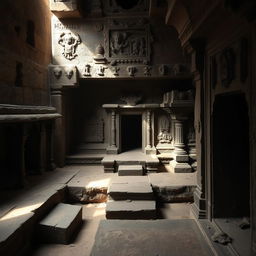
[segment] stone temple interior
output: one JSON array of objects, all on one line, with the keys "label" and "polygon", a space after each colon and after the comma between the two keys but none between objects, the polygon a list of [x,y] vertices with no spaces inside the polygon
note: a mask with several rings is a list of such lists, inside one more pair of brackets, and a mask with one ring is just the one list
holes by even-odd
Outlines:
[{"label": "stone temple interior", "polygon": [[147,255],[151,256],[256,255],[256,19],[256,0],[250,0],[28,0],[1,0],[0,57],[0,255],[30,255],[34,256],[57,255],[126,256]]}]

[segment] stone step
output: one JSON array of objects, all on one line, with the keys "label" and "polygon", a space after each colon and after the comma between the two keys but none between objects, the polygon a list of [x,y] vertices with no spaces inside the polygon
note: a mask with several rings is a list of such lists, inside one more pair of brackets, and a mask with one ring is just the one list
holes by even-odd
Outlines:
[{"label": "stone step", "polygon": [[121,176],[142,176],[143,174],[143,169],[142,165],[119,165],[118,170],[118,175]]},{"label": "stone step", "polygon": [[153,190],[148,180],[147,176],[120,176],[114,179],[113,179],[108,189],[108,194],[111,199],[116,200],[154,200],[154,195]]},{"label": "stone step", "polygon": [[148,200],[138,201],[127,200],[125,201],[110,201],[107,203],[106,210],[106,218],[109,219],[155,219],[156,217],[156,205],[155,201]]},{"label": "stone step", "polygon": [[43,239],[43,241],[54,243],[68,244],[75,232],[79,227],[82,222],[82,207],[74,205],[59,203],[38,225],[37,232],[39,237]]}]

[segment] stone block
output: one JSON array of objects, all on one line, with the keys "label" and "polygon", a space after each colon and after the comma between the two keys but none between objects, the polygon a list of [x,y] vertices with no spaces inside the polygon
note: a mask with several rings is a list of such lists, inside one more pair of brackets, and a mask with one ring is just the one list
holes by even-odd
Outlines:
[{"label": "stone block", "polygon": [[106,210],[106,218],[109,219],[155,219],[156,217],[156,205],[155,201],[136,201],[128,200],[126,201],[110,201],[107,203]]},{"label": "stone block", "polygon": [[176,160],[171,160],[173,161],[170,161],[170,166],[172,171],[176,173],[187,173],[192,172],[192,170],[191,166],[187,163],[181,163],[174,161]]},{"label": "stone block", "polygon": [[177,155],[173,158],[177,161],[175,162],[188,162],[189,160],[189,156],[187,155]]},{"label": "stone block", "polygon": [[117,200],[153,200],[154,196],[152,188],[148,182],[146,183],[140,182],[142,183],[134,183],[136,184],[129,183],[125,183],[121,184],[113,183],[110,186],[108,190],[108,194],[112,199]]},{"label": "stone block", "polygon": [[82,207],[80,206],[66,204],[60,203],[39,223],[37,231],[39,237],[41,237],[44,241],[54,243],[68,244],[74,233],[78,228],[82,222]]},{"label": "stone block", "polygon": [[49,69],[49,74],[50,84],[52,89],[62,89],[62,87],[74,87],[78,86],[78,74],[76,66],[72,65],[61,66],[59,65],[50,65],[48,69]]},{"label": "stone block", "polygon": [[143,174],[143,167],[140,165],[120,165],[118,168],[118,175],[121,176],[142,176]]}]

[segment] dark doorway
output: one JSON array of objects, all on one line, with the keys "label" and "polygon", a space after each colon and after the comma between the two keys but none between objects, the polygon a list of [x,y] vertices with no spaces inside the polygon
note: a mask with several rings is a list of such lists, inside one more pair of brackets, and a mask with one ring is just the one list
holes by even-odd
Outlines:
[{"label": "dark doorway", "polygon": [[[243,94],[237,94],[235,95],[217,96],[214,104],[213,121],[213,216],[216,222],[224,232],[238,241],[243,241],[238,237],[240,231],[240,237],[246,237],[246,233],[239,227],[239,223],[245,218],[249,220],[250,216],[250,170],[249,165],[250,161],[249,152],[249,121],[247,104]],[[241,255],[247,255],[245,246],[246,241],[237,247],[238,251],[242,248],[246,251],[240,251]],[[237,246],[235,242],[234,241],[233,246]]]},{"label": "dark doorway", "polygon": [[121,144],[122,152],[134,149],[142,148],[142,116],[140,115],[122,115],[121,118]]}]

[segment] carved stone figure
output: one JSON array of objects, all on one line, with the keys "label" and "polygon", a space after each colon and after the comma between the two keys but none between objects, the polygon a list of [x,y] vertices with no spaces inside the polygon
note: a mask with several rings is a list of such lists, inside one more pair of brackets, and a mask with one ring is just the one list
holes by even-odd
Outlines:
[{"label": "carved stone figure", "polygon": [[71,79],[74,73],[73,69],[65,69],[65,73],[67,78],[70,79]]},{"label": "carved stone figure", "polygon": [[128,66],[127,69],[127,70],[129,74],[129,76],[134,76],[137,70],[136,67],[132,66]]},{"label": "carved stone figure", "polygon": [[62,54],[66,59],[71,60],[75,58],[77,56],[76,51],[77,46],[81,43],[81,40],[78,34],[76,35],[70,32],[63,32],[60,36],[58,42],[63,48]]},{"label": "carved stone figure", "polygon": [[160,143],[162,144],[167,143],[167,144],[171,143],[172,139],[172,137],[169,132],[169,128],[170,124],[168,118],[166,116],[162,116],[159,121],[159,133],[157,137],[159,142]]},{"label": "carved stone figure", "polygon": [[126,32],[121,32],[117,31],[112,33],[112,36],[110,40],[110,45],[111,53],[114,55],[118,55],[123,54],[126,47],[128,47],[128,43],[127,38],[128,36]]},{"label": "carved stone figure", "polygon": [[86,63],[83,75],[86,76],[91,76],[91,65],[87,64]]},{"label": "carved stone figure", "polygon": [[62,69],[60,67],[56,67],[53,69],[53,73],[56,78],[56,79],[60,79],[60,78],[62,74]]}]

